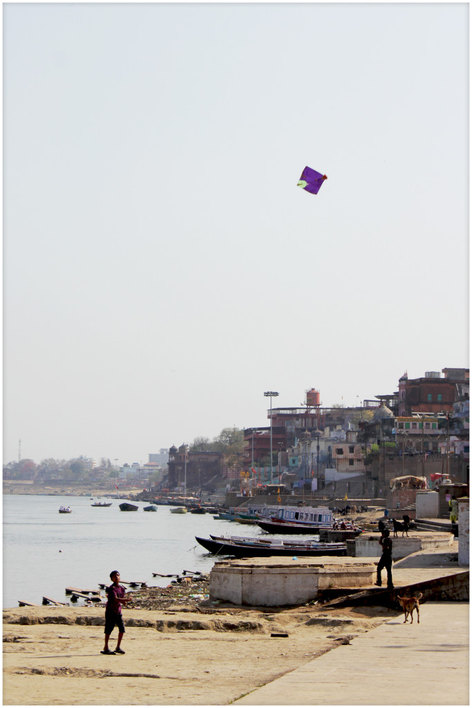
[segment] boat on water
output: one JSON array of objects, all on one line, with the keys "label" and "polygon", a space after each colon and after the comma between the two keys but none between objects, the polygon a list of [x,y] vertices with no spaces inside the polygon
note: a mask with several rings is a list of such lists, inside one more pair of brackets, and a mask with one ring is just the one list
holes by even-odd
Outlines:
[{"label": "boat on water", "polygon": [[214,536],[210,535],[209,539],[196,536],[196,541],[212,554],[234,556],[238,558],[249,557],[292,556],[306,556],[347,555],[347,547],[345,543],[324,543],[312,540],[300,541],[286,540],[275,538],[270,539],[266,538],[230,537]]},{"label": "boat on water", "polygon": [[136,511],[138,510],[138,506],[126,502],[124,503],[119,504],[119,507],[121,511]]},{"label": "boat on water", "polygon": [[260,528],[269,533],[278,534],[319,535],[321,541],[342,541],[354,538],[363,532],[361,528],[351,524],[345,524],[343,528],[337,521],[330,525],[310,524],[302,522],[292,522],[281,519],[272,518],[267,520],[260,520],[257,522]]},{"label": "boat on water", "polygon": [[112,502],[100,501],[95,501],[90,505],[93,507],[110,507],[112,504]]},{"label": "boat on water", "polygon": [[204,507],[200,506],[195,506],[193,507],[189,507],[188,511],[193,514],[204,514],[206,513],[206,509]]},{"label": "boat on water", "polygon": [[185,507],[173,507],[170,511],[170,513],[177,514],[182,514],[187,513],[187,508]]},{"label": "boat on water", "polygon": [[60,506],[59,509],[59,513],[64,514],[73,512],[71,511],[73,510],[69,507],[71,506]]},{"label": "boat on water", "polygon": [[143,511],[148,512],[157,512],[157,507],[154,505],[149,505],[145,507],[144,506]]},{"label": "boat on water", "polygon": [[212,517],[215,519],[234,521],[241,523],[257,523],[259,517],[254,513],[248,512],[247,510],[243,511],[238,511],[235,509],[231,509],[227,511],[222,511]]}]

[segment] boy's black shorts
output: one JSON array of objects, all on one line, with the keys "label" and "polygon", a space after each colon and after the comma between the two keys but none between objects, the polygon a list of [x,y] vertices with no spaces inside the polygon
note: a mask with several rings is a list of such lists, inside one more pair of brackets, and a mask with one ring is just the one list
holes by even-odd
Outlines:
[{"label": "boy's black shorts", "polygon": [[124,633],[125,631],[122,614],[120,613],[105,613],[105,628],[104,633],[108,635],[112,632],[113,628],[117,625],[119,632]]}]

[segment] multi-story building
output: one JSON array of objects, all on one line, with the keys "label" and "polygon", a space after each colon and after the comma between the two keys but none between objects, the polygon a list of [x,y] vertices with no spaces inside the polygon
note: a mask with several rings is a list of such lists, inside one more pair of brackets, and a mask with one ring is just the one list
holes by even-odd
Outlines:
[{"label": "multi-story building", "polygon": [[444,436],[439,426],[439,418],[430,416],[417,414],[412,416],[400,416],[395,419],[394,423],[395,435],[397,444],[402,452],[407,452],[411,451],[420,452],[437,452],[439,449],[439,445]]},{"label": "multi-story building", "polygon": [[458,369],[444,368],[441,372],[426,372],[424,377],[409,380],[406,373],[399,379],[398,406],[398,416],[410,416],[413,412],[422,413],[452,413],[455,402],[463,399],[469,395],[469,369]]},{"label": "multi-story building", "polygon": [[208,485],[221,480],[223,476],[223,458],[222,454],[218,452],[202,451],[192,451],[185,445],[181,445],[178,449],[174,446],[169,449],[168,476],[168,484],[170,489],[182,488],[199,490]]}]

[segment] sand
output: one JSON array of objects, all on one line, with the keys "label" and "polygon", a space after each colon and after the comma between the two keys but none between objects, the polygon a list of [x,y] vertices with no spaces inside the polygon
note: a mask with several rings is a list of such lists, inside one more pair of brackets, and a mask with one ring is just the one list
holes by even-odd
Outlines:
[{"label": "sand", "polygon": [[[108,656],[99,653],[103,646],[103,608],[39,607],[17,608],[4,611],[4,662],[3,701],[5,705],[61,704],[66,705],[173,705],[225,705],[328,651],[335,651],[339,645],[385,621],[395,613],[381,608],[369,608],[328,610],[314,604],[288,609],[245,609],[228,606],[206,606],[203,602],[198,611],[180,606],[158,611],[129,609],[124,611],[126,630],[122,646],[127,654]],[[272,634],[289,634],[280,638]]]}]

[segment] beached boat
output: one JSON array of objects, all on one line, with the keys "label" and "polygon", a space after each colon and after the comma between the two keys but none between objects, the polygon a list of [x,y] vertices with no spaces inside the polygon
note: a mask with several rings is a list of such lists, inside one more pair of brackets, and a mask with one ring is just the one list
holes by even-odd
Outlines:
[{"label": "beached boat", "polygon": [[291,540],[236,537],[210,536],[209,539],[196,536],[196,541],[212,554],[219,555],[228,555],[240,558],[247,557],[292,556],[305,556],[346,555],[347,551],[346,543],[323,543],[311,540],[296,542]]},{"label": "beached boat", "polygon": [[60,506],[59,511],[59,513],[64,514],[73,512],[72,511],[70,507],[70,506]]},{"label": "beached boat", "polygon": [[128,503],[123,503],[119,504],[120,511],[136,511],[138,510],[138,506]]}]

